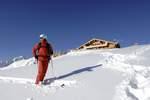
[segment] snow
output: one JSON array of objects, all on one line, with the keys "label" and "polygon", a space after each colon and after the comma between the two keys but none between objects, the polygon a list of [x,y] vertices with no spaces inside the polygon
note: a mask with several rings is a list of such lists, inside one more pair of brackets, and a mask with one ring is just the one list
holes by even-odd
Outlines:
[{"label": "snow", "polygon": [[34,58],[24,59],[23,60],[21,56],[13,61],[15,62],[5,67],[0,69],[0,98],[6,100],[11,100],[9,99],[18,100],[61,100],[59,99],[68,100],[126,100],[150,100],[150,60],[149,62],[150,54],[150,45],[135,45],[137,46],[126,47],[128,48],[114,49],[90,50],[72,51],[62,56],[53,59],[53,70],[51,62],[49,65],[49,68],[43,85],[38,85],[38,86],[34,84],[37,72],[37,66],[36,62]]},{"label": "snow", "polygon": [[11,64],[6,67],[1,68],[0,70],[2,70],[14,68],[28,66],[33,65],[35,63],[35,59],[34,58],[26,59],[25,59],[21,56],[18,57],[13,59],[13,62],[15,62]]},{"label": "snow", "polygon": [[34,80],[30,79],[20,78],[10,77],[6,77],[2,76],[4,77],[0,77],[0,80],[4,82],[15,83],[28,84],[28,83],[33,84],[34,82]]}]

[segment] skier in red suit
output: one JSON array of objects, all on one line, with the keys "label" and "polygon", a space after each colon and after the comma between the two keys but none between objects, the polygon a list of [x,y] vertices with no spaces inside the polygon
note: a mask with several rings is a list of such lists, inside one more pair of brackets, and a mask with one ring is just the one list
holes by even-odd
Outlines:
[{"label": "skier in red suit", "polygon": [[52,47],[50,43],[48,43],[47,38],[47,36],[43,34],[41,34],[40,37],[40,42],[35,45],[32,50],[33,55],[37,61],[38,63],[38,73],[37,75],[35,84],[38,84],[43,81],[47,71],[49,62],[50,62],[51,58],[52,54],[53,56],[53,51]]}]

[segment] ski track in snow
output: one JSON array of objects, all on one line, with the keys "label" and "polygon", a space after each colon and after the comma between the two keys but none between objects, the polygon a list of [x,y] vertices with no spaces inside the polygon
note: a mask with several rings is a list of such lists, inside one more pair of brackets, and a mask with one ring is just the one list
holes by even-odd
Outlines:
[{"label": "ski track in snow", "polygon": [[[133,60],[138,58],[138,55],[143,54],[141,53],[145,52],[140,49],[140,52],[136,51],[135,53],[131,55],[127,55],[115,54],[109,52],[103,53],[101,54],[105,56],[105,60],[104,58],[103,63],[106,67],[104,68],[109,68],[115,70],[113,69],[123,72],[126,77],[126,79],[121,82],[119,86],[116,87],[116,94],[114,98],[114,100],[150,100],[150,68],[149,68],[146,66],[139,65],[135,64],[132,64],[132,65],[125,62],[126,60],[131,59]],[[148,49],[145,50],[149,50],[149,47]]]}]

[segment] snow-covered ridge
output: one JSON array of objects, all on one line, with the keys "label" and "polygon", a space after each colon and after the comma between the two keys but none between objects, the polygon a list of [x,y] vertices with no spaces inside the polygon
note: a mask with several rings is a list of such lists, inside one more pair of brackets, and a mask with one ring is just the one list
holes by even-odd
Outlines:
[{"label": "snow-covered ridge", "polygon": [[34,64],[35,63],[35,59],[33,58],[25,59],[24,57],[20,56],[18,57],[13,58],[11,63],[6,66],[2,68],[0,68],[0,70],[4,70],[9,69],[21,67],[30,66]]}]

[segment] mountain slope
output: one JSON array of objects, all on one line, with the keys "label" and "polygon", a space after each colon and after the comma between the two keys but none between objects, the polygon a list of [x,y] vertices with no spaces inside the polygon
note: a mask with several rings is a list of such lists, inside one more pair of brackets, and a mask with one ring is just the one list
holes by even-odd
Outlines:
[{"label": "mountain slope", "polygon": [[[103,50],[94,50],[78,51],[70,52],[63,56],[58,57],[53,59],[53,63],[54,69],[52,70],[51,63],[49,64],[49,68],[45,79],[49,82],[44,86],[36,86],[27,82],[26,83],[26,79],[30,79],[33,83],[36,77],[37,70],[37,66],[33,58],[26,60],[17,61],[10,65],[6,68],[1,68],[0,73],[0,97],[6,100],[14,99],[15,100],[50,100],[48,99],[57,100],[61,99],[65,100],[84,100],[82,99],[91,100],[91,99],[98,100],[149,100],[149,90],[148,86],[150,74],[149,66],[150,62],[148,60],[150,56],[148,53],[150,50],[150,45],[144,45],[142,46],[134,46],[126,48],[121,49]],[[57,81],[51,82],[54,77],[55,77]],[[24,84],[18,83],[22,80]],[[65,86],[59,86],[63,84]],[[145,89],[143,93],[143,89]],[[15,89],[15,94],[14,92]]]}]

